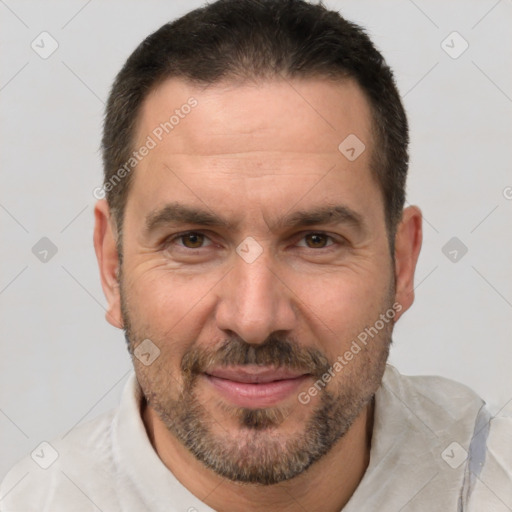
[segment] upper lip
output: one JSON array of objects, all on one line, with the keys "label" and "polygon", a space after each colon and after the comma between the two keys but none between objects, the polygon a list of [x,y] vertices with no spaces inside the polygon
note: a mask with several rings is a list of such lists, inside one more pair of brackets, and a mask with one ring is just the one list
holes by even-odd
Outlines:
[{"label": "upper lip", "polygon": [[236,382],[249,383],[267,383],[275,381],[297,378],[307,374],[306,373],[288,368],[278,367],[268,367],[253,365],[249,365],[241,367],[225,367],[212,369],[205,372],[208,375],[218,378],[229,380]]}]

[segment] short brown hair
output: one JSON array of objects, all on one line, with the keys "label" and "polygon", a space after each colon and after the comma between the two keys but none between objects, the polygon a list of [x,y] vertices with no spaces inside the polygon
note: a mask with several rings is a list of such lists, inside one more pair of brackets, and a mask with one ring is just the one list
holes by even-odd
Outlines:
[{"label": "short brown hair", "polygon": [[[353,78],[366,95],[372,111],[375,140],[372,157],[372,171],[383,193],[387,228],[391,247],[405,201],[405,188],[408,165],[408,127],[406,115],[390,69],[363,29],[323,6],[300,0],[218,0],[163,26],[144,40],[130,56],[114,81],[107,103],[102,144],[104,168],[104,187],[129,158],[134,149],[135,129],[142,103],[149,93],[165,79],[178,77],[200,84],[210,84],[225,79],[257,79],[283,76],[287,78],[300,77]],[[132,176],[127,175],[107,191],[106,196],[119,232],[122,228],[124,210]]]}]

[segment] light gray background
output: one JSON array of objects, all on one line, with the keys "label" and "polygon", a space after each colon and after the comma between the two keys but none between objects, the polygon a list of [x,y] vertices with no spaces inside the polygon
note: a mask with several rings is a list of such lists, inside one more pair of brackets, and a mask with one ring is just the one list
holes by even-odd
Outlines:
[{"label": "light gray background", "polygon": [[[157,27],[203,2],[195,1],[30,1],[0,0],[0,28],[2,51],[0,82],[1,127],[0,252],[0,479],[15,461],[44,441],[62,435],[78,424],[116,405],[131,366],[122,333],[104,321],[104,301],[92,244],[94,188],[101,184],[100,138],[104,102],[113,78],[135,46]],[[440,374],[466,383],[487,399],[494,411],[512,406],[511,342],[512,279],[512,179],[510,152],[512,141],[512,0],[402,1],[331,1],[326,4],[340,10],[347,18],[364,25],[393,68],[409,115],[412,141],[408,201],[421,207],[425,216],[424,243],[417,271],[416,304],[396,326],[391,361],[405,374]],[[30,46],[43,30],[49,32],[60,46],[48,59],[42,59]],[[455,30],[470,44],[468,50],[453,60],[440,45]],[[44,264],[32,252],[33,245],[46,236],[59,248],[57,254]],[[444,245],[455,235],[469,248],[467,254],[454,263],[441,252]],[[451,38],[445,42],[457,52],[462,41]]]}]

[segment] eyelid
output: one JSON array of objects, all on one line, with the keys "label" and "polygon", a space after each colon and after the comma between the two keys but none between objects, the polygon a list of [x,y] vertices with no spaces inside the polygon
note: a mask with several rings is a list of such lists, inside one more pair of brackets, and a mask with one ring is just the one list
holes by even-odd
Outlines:
[{"label": "eyelid", "polygon": [[314,250],[318,252],[322,250],[327,250],[334,249],[337,247],[347,246],[350,243],[347,238],[341,235],[328,232],[321,230],[308,230],[300,233],[296,235],[295,240],[299,240],[302,241],[306,236],[316,234],[324,236],[330,239],[331,243],[321,248],[314,248],[308,247],[304,245],[298,247]]},{"label": "eyelid", "polygon": [[206,239],[204,240],[209,240],[210,243],[204,246],[196,248],[188,248],[182,244],[178,246],[184,248],[190,251],[198,250],[213,245],[213,241],[211,239],[204,231],[200,230],[189,230],[177,233],[165,238],[162,243],[162,247],[168,247],[172,243],[188,235],[195,234],[201,235]]},{"label": "eyelid", "polygon": [[[312,249],[318,251],[336,245],[343,245],[347,241],[342,237],[336,237],[336,236],[321,230],[311,230],[305,231],[296,234],[293,238],[298,241],[303,241],[306,236],[316,234],[324,236],[331,240],[332,243],[322,248],[310,248],[304,245],[298,246]],[[207,241],[211,242],[205,246],[194,248],[188,248],[183,245],[179,246],[190,251],[198,250],[215,244],[209,235],[203,230],[198,230],[190,230],[181,232],[171,235],[163,240],[162,245],[165,247],[179,239],[187,235],[194,234],[201,234]]]},{"label": "eyelid", "polygon": [[[339,242],[334,236],[329,234],[322,231],[307,231],[309,232],[304,232],[300,234],[300,238],[297,239],[301,242],[304,241],[307,236],[310,235],[320,235],[325,237],[331,241],[331,243],[322,248],[318,248],[315,250],[323,249],[327,247],[330,247],[334,245]],[[311,249],[313,248],[308,247],[305,245],[300,245],[300,247],[305,247]]]}]

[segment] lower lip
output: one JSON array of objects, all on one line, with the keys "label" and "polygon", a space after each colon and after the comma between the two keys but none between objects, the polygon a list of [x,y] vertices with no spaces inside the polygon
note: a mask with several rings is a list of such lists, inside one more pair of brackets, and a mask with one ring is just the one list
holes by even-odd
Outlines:
[{"label": "lower lip", "polygon": [[209,375],[204,375],[209,383],[223,396],[232,403],[240,407],[256,409],[275,406],[280,402],[292,395],[297,394],[301,386],[309,377],[309,375],[305,375],[291,379],[287,379],[264,383],[252,383],[238,382],[216,377]]}]

